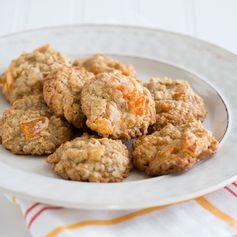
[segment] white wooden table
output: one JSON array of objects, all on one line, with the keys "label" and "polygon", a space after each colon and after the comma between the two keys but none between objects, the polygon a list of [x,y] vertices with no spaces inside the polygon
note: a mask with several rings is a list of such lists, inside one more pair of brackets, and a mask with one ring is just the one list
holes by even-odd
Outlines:
[{"label": "white wooden table", "polygon": [[[29,29],[49,26],[73,24],[89,23],[124,24],[145,26],[179,32],[212,42],[236,53],[237,53],[237,0],[118,0],[21,0],[0,0],[0,7],[1,11],[0,18],[0,36],[14,32]],[[23,237],[28,237],[30,235],[24,224],[23,219],[17,206],[12,204],[0,193],[0,236]]]}]

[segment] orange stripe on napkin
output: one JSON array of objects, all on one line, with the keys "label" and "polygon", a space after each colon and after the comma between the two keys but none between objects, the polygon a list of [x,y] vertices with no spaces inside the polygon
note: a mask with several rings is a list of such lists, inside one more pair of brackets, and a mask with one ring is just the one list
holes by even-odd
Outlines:
[{"label": "orange stripe on napkin", "polygon": [[87,220],[83,221],[73,224],[65,226],[60,226],[56,228],[45,237],[54,237],[58,235],[60,233],[65,230],[69,230],[76,229],[88,226],[96,226],[101,225],[99,226],[108,225],[113,225],[121,223],[135,218],[153,212],[167,207],[171,205],[165,205],[163,206],[158,206],[150,208],[143,209],[141,210],[135,211],[126,215],[111,219],[105,220]]},{"label": "orange stripe on napkin", "polygon": [[226,223],[230,226],[235,230],[237,231],[237,221],[233,218],[216,207],[206,199],[204,197],[200,197],[195,199],[197,203],[207,210],[215,216]]},{"label": "orange stripe on napkin", "polygon": [[13,196],[11,197],[11,201],[14,205],[15,204],[17,203],[16,198],[17,197]]},{"label": "orange stripe on napkin", "polygon": [[[45,236],[48,237],[54,237],[66,230],[70,230],[82,228],[82,227],[93,226],[113,225],[121,223],[135,218],[141,216],[160,210],[173,205],[183,203],[181,202],[173,204],[161,206],[151,207],[153,208],[148,208],[136,211],[133,212],[123,216],[111,219],[105,220],[87,220],[83,221],[73,224],[64,226],[60,226],[56,228],[47,235]],[[195,199],[197,203],[214,215],[226,223],[230,226],[237,231],[237,221],[233,218],[220,210],[203,197],[200,197]]]}]

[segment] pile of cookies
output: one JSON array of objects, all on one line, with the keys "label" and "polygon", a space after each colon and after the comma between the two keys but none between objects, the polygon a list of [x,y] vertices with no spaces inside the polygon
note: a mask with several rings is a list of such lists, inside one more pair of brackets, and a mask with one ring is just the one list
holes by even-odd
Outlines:
[{"label": "pile of cookies", "polygon": [[[209,157],[217,151],[218,142],[209,131],[201,125],[206,115],[205,107],[202,99],[197,95],[186,81],[174,80],[167,78],[152,78],[149,83],[143,84],[137,77],[135,70],[132,65],[124,64],[107,56],[98,54],[88,58],[77,59],[73,62],[63,54],[52,49],[48,44],[29,53],[25,53],[13,61],[0,78],[0,83],[3,93],[12,106],[3,115],[0,121],[0,138],[3,146],[15,154],[48,155],[47,161],[51,166],[53,171],[65,179],[94,182],[119,182],[128,176],[133,166],[151,176],[178,173],[188,170],[196,163]],[[133,146],[131,153],[123,143],[122,140],[132,140]]]}]

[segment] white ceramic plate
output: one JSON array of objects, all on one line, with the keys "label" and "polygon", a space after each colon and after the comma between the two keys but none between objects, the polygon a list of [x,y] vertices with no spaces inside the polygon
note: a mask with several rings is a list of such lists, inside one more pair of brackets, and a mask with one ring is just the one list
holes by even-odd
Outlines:
[{"label": "white ceramic plate", "polygon": [[[236,121],[237,104],[235,87],[237,83],[237,57],[223,49],[202,41],[181,35],[157,30],[134,27],[112,26],[83,25],[81,26],[59,27],[36,30],[19,33],[0,38],[0,70],[3,71],[8,65],[10,61],[24,51],[28,51],[47,43],[73,57],[101,52],[112,55],[126,62],[134,64],[141,79],[146,81],[152,76],[169,76],[174,78],[188,80],[196,91],[203,97],[207,108],[208,114],[204,124],[221,142],[218,152],[214,157],[196,166],[190,171],[180,175],[149,178],[135,171],[122,183],[101,184],[76,182],[63,180],[53,174],[43,158],[24,156],[16,156],[0,147],[0,187],[6,192],[22,197],[50,204],[68,207],[86,209],[133,209],[173,203],[185,200],[211,192],[237,179],[237,161],[236,157],[237,125]],[[9,106],[1,95],[0,102],[0,110],[1,114]]]}]

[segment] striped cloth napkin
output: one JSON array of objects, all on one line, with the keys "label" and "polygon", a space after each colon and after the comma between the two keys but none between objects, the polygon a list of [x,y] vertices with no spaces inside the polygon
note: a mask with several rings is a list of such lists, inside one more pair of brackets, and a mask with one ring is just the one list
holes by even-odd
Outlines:
[{"label": "striped cloth napkin", "polygon": [[164,206],[158,206],[145,209],[130,211],[93,211],[77,210],[47,205],[24,200],[13,197],[12,201],[20,206],[27,226],[33,237],[73,237],[77,236],[90,237],[122,237],[145,236],[154,237],[175,237],[179,236],[186,237],[196,236],[201,237],[237,237],[237,181],[222,189],[211,194],[188,201],[182,203]]}]

